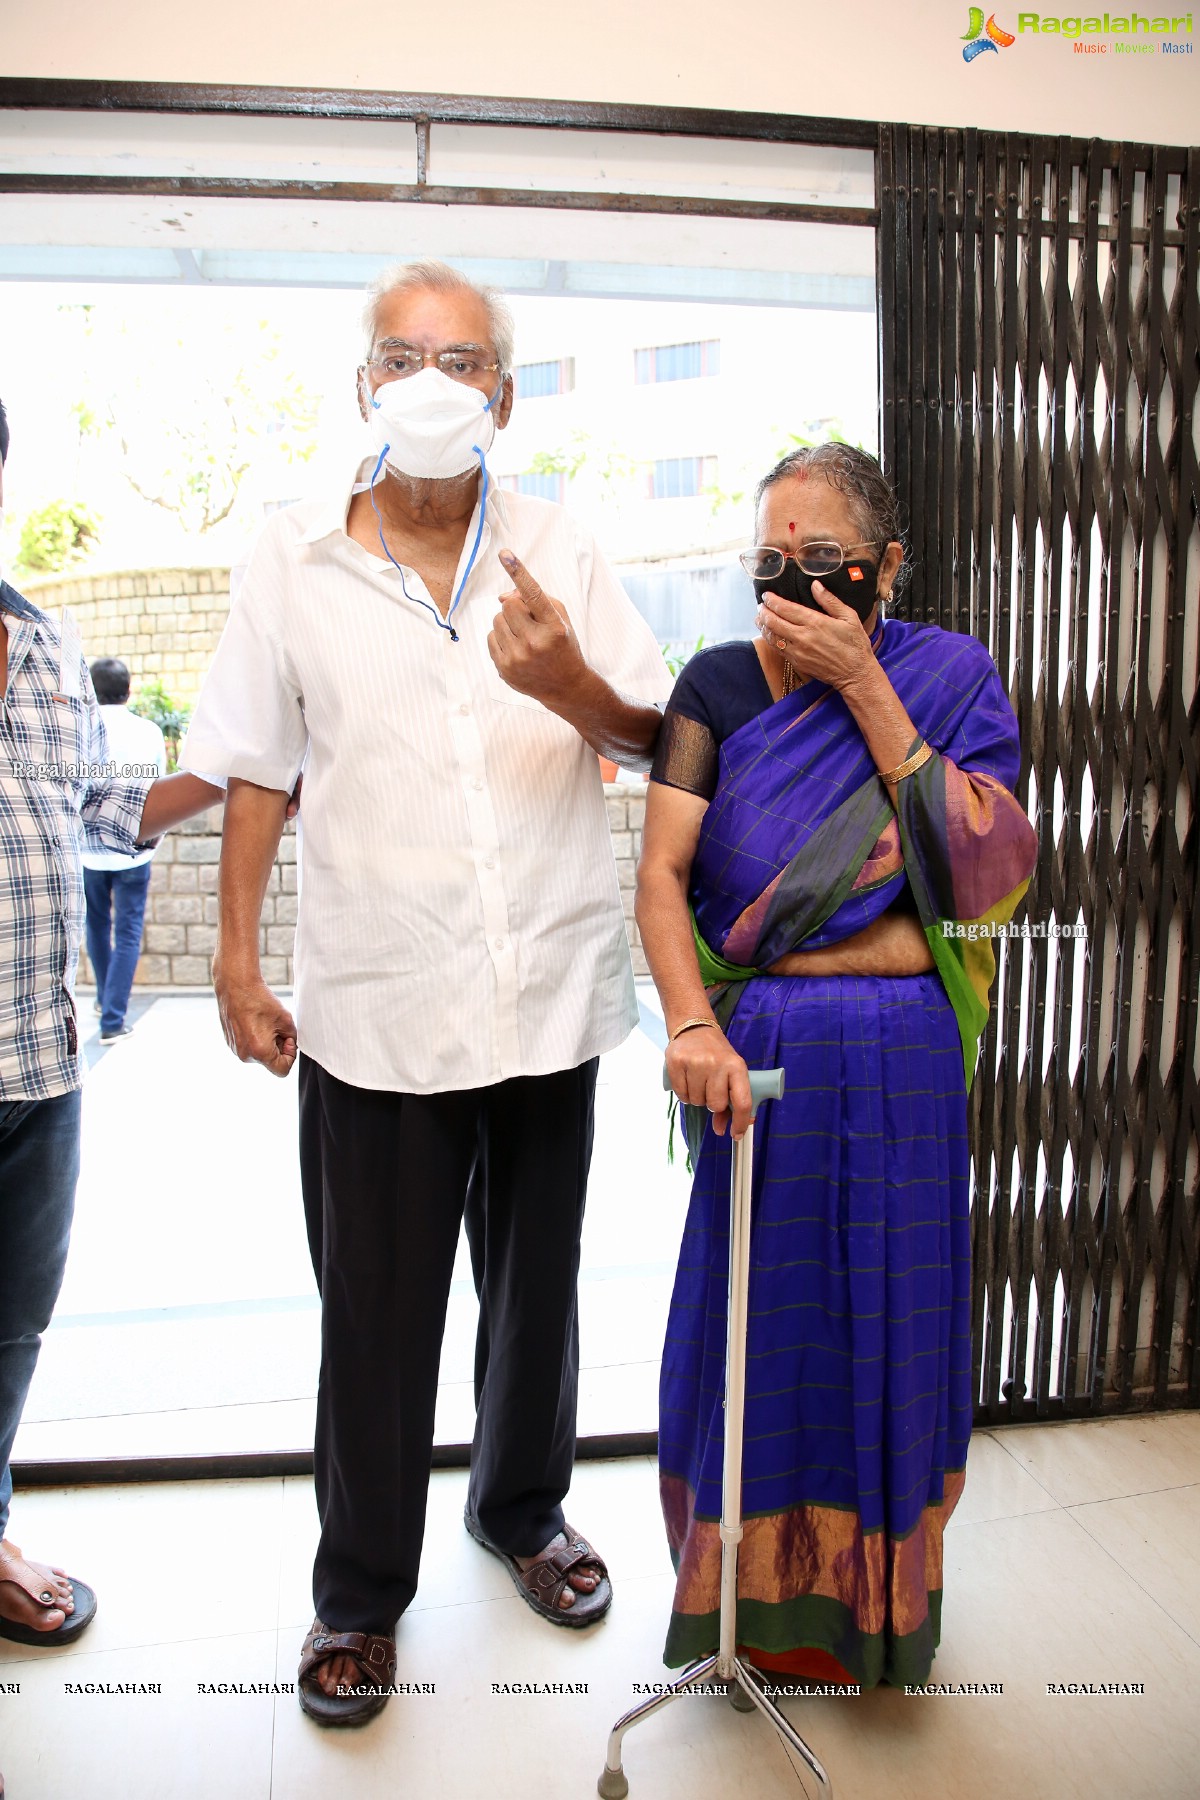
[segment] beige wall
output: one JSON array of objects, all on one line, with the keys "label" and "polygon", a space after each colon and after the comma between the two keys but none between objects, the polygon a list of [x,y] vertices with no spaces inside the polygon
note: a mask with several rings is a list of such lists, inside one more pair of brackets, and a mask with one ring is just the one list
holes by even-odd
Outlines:
[{"label": "beige wall", "polygon": [[[823,114],[1188,143],[1200,136],[1200,57],[1082,57],[1061,39],[1019,37],[1013,48],[963,64],[960,40],[967,27],[968,0],[856,0],[744,0],[735,8],[720,0],[611,0],[602,5],[461,0],[449,15],[403,1],[386,9],[341,9],[319,0],[211,0],[200,10],[164,7],[159,0],[0,0],[0,38],[6,75],[356,88],[557,98]],[[1017,6],[997,6],[998,23],[1015,32]]]}]

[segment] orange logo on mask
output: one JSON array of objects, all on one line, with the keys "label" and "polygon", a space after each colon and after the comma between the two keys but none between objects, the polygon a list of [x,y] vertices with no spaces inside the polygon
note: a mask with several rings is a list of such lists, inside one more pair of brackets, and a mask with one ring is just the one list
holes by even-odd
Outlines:
[{"label": "orange logo on mask", "polygon": [[848,573],[851,581],[860,581],[864,578],[862,569],[856,566],[849,566]]}]

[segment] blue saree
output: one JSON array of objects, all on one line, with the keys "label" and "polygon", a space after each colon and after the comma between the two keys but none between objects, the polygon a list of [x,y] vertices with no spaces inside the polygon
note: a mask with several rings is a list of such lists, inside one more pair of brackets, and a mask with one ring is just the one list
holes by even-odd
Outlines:
[{"label": "blue saree", "polygon": [[[920,734],[937,754],[901,786],[895,813],[854,720],[838,693],[810,682],[739,727],[721,745],[717,787],[703,820],[689,891],[702,967],[731,1042],[751,1066],[786,1068],[785,1097],[760,1114],[755,1144],[738,1640],[764,1666],[813,1673],[804,1653],[818,1651],[862,1685],[924,1682],[940,1635],[942,1531],[962,1488],[971,1417],[966,1091],[994,967],[986,935],[946,936],[945,920],[1005,920],[1019,901],[1033,864],[1033,832],[1011,793],[1018,769],[1018,727],[991,660],[976,640],[890,620],[876,652]],[[664,1660],[676,1666],[717,1647],[730,1143],[706,1127],[696,1139],[695,1177],[670,1312],[660,1385],[660,1483],[668,1536],[678,1579]],[[786,977],[763,972],[786,951],[835,943],[859,931],[899,898],[907,885],[935,959],[935,971],[910,977]]]}]

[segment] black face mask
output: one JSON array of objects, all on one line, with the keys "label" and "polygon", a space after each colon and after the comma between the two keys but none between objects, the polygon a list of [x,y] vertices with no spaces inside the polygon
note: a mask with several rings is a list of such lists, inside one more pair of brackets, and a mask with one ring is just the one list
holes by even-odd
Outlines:
[{"label": "black face mask", "polygon": [[805,574],[793,559],[788,558],[780,575],[770,579],[760,579],[753,582],[757,599],[761,603],[765,594],[771,592],[794,603],[820,611],[824,610],[812,592],[814,580],[820,580],[823,586],[838,599],[852,608],[860,619],[866,621],[877,601],[878,565],[870,560],[850,559],[829,576],[813,577]]}]

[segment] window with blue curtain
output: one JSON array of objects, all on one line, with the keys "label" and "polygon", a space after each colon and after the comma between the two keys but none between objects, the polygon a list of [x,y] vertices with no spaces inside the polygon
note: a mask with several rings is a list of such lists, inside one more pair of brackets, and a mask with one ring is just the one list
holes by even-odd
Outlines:
[{"label": "window with blue curtain", "polygon": [[657,459],[650,474],[649,497],[656,499],[694,497],[702,494],[715,478],[715,458],[710,456]]},{"label": "window with blue curtain", "polygon": [[635,382],[639,385],[720,375],[720,344],[719,340],[706,340],[635,350]]},{"label": "window with blue curtain", "polygon": [[501,484],[509,490],[561,503],[563,496],[564,477],[561,472],[546,472],[529,471],[504,477]]},{"label": "window with blue curtain", "polygon": [[571,391],[574,386],[574,358],[565,358],[518,365],[514,368],[514,390],[517,398],[526,399],[555,395]]}]

